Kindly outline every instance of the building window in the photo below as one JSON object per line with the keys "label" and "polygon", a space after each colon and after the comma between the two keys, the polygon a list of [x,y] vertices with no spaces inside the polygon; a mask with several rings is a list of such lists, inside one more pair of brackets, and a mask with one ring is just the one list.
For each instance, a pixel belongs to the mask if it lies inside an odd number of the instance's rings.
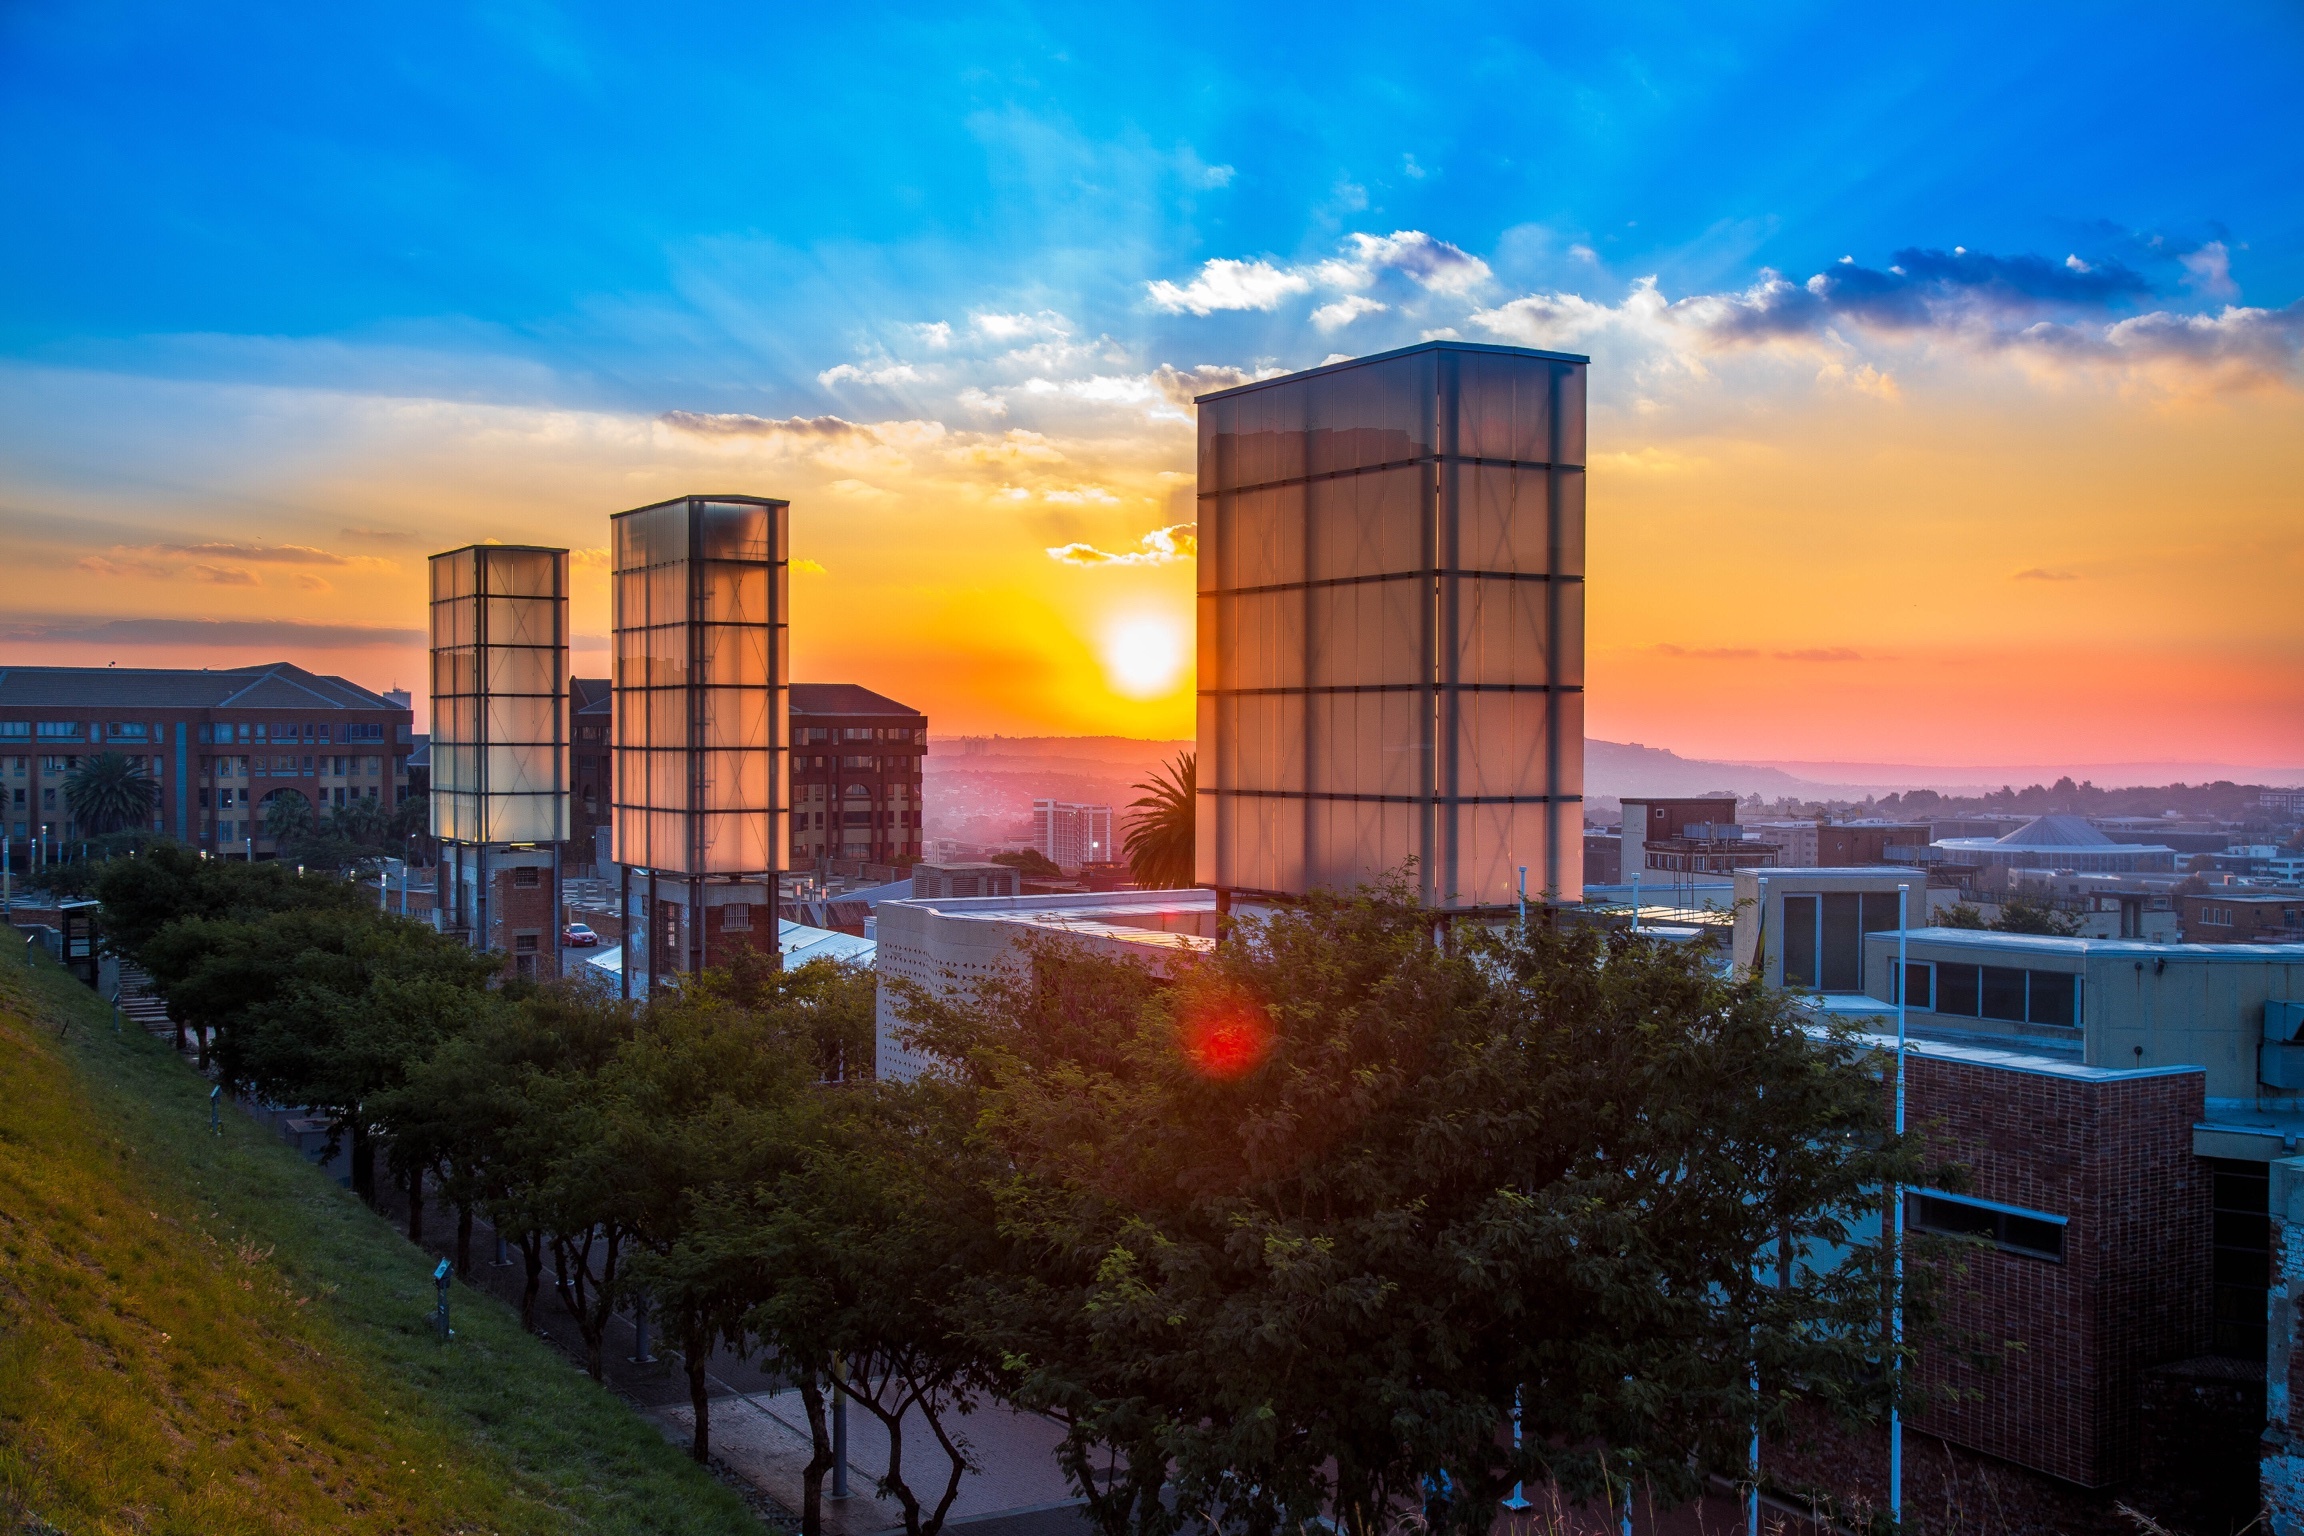
{"label": "building window", "polygon": [[1897,895],[1893,892],[1833,892],[1816,895],[1785,895],[1781,905],[1783,929],[1783,985],[1832,992],[1854,992],[1863,990],[1862,934],[1897,928]]}
{"label": "building window", "polygon": [[1966,965],[1939,961],[1935,963],[1936,1013],[2009,1022],[2074,1027],[2081,1022],[2081,979],[2073,973],[2030,970],[2011,967]]}
{"label": "building window", "polygon": [[752,908],[748,905],[733,905],[722,909],[722,927],[724,932],[749,932],[752,927],[751,916]]}
{"label": "building window", "polygon": [[80,735],[80,724],[76,721],[46,721],[37,723],[36,732],[39,739],[46,740],[77,740]]}
{"label": "building window", "polygon": [[2216,1355],[2263,1361],[2267,1342],[2267,1294],[2271,1274],[2268,1165],[2225,1159],[2207,1159],[2212,1179],[2212,1350]]}
{"label": "building window", "polygon": [[540,870],[531,866],[521,866],[514,869],[512,882],[515,888],[538,888],[540,884]]}
{"label": "building window", "polygon": [[2051,1215],[1933,1191],[1913,1191],[1906,1195],[1906,1226],[1914,1232],[1980,1239],[2004,1252],[2059,1263],[2063,1262],[2066,1220]]}
{"label": "building window", "polygon": [[31,722],[23,721],[0,721],[0,740],[23,740],[30,739],[32,732]]}
{"label": "building window", "polygon": [[108,732],[110,739],[117,741],[143,741],[147,739],[147,726],[140,722],[115,722],[110,724]]}

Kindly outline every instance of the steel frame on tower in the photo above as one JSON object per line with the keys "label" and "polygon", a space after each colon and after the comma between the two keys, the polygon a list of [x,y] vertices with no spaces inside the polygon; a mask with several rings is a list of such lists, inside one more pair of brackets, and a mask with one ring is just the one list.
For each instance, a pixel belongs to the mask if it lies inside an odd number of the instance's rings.
{"label": "steel frame on tower", "polygon": [[[766,915],[764,951],[778,954],[778,881],[788,849],[788,502],[747,495],[693,495],[617,514],[611,520],[614,581],[614,843],[626,911],[622,993],[631,997],[636,958],[651,990],[665,972],[698,972],[708,963],[708,906],[718,887],[760,885]],[[676,881],[683,913],[676,958],[664,954],[662,887]],[[635,877],[645,883],[645,914],[632,920]]]}
{"label": "steel frame on tower", "polygon": [[[442,926],[465,933],[476,948],[489,948],[493,930],[491,850],[527,863],[548,849],[552,883],[549,952],[553,977],[561,968],[560,847],[568,833],[568,551],[544,546],[471,545],[432,556],[429,563],[432,715],[430,825],[443,853],[437,868]],[[465,901],[468,871],[473,899]]]}
{"label": "steel frame on tower", "polygon": [[1231,897],[1286,897],[1384,879],[1412,866],[1416,897],[1437,911],[1512,912],[1522,867],[1556,901],[1581,897],[1585,357],[1442,340],[1200,396],[1198,882]]}

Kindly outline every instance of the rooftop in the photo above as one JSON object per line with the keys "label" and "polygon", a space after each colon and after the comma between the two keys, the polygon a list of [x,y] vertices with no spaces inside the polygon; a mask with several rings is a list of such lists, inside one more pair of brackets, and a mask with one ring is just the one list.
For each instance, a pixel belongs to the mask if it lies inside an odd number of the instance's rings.
{"label": "rooftop", "polygon": [[212,709],[303,710],[321,709],[390,710],[406,708],[340,677],[312,673],[290,663],[279,662],[245,667],[202,669],[39,667],[0,667],[0,710]]}
{"label": "rooftop", "polygon": [[[2163,943],[2143,940],[2036,935],[1972,929],[1932,927],[1907,930],[1906,941],[1924,940],[1932,945],[2061,958],[2132,958],[2137,960],[2244,963],[2259,964],[2275,962],[2304,964],[2304,943],[2236,944]],[[1866,935],[1868,943],[1895,942],[1896,930],[1876,930]]]}
{"label": "rooftop", "polygon": [[1194,397],[1194,404],[1198,405],[1316,376],[1388,361],[1422,352],[1452,351],[1510,355],[1589,365],[1590,358],[1585,355],[1501,345],[1444,340],[1435,340],[1303,370]]}
{"label": "rooftop", "polygon": [[905,716],[925,720],[922,712],[859,685],[847,683],[796,683],[789,685],[791,714]]}

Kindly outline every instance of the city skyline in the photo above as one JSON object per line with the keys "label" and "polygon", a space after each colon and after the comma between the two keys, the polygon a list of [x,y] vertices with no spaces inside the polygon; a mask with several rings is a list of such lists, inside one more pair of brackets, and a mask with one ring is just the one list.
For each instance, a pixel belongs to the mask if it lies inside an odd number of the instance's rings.
{"label": "city skyline", "polygon": [[[1731,40],[1696,35],[1665,10],[1514,35],[1475,11],[1409,36],[1337,13],[1323,31],[1252,17],[1221,38],[1132,15],[766,21],[729,13],[642,37],[597,14],[540,8],[373,31],[352,17],[182,19],[120,29],[73,7],[0,21],[0,175],[49,237],[0,252],[0,496],[17,572],[0,627],[21,664],[221,665],[285,658],[377,687],[423,688],[424,556],[481,539],[571,546],[575,672],[606,672],[608,515],[677,494],[733,490],[792,501],[794,675],[887,688],[951,733],[1190,735],[1194,393],[1440,334],[1592,355],[1589,733],[1740,761],[2304,763],[2304,627],[2297,624],[2304,195],[2276,158],[2304,127],[2279,85],[2304,51],[2298,19],[2274,10],[2070,22],[1957,9],[1861,38],[1825,13],[1782,7]],[[2215,78],[2164,66],[2213,32]]]}

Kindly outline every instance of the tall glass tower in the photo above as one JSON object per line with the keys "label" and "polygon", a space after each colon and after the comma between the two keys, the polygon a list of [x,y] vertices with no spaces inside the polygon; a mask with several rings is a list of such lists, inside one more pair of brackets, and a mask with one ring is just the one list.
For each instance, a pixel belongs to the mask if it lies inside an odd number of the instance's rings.
{"label": "tall glass tower", "polygon": [[614,847],[626,887],[625,983],[703,969],[737,945],[778,952],[777,878],[788,858],[787,502],[750,496],[689,496],[612,517],[614,574]]}
{"label": "tall glass tower", "polygon": [[1500,910],[1515,902],[1523,868],[1529,894],[1581,899],[1586,357],[1458,342],[1432,342],[1199,397],[1199,878],[1224,900],[1346,888],[1410,868],[1417,895],[1436,910]]}
{"label": "tall glass tower", "polygon": [[432,833],[442,843],[440,909],[444,928],[465,934],[476,947],[505,949],[514,975],[559,974],[558,848],[568,835],[568,551],[531,546],[475,545],[435,555],[430,558]]}

